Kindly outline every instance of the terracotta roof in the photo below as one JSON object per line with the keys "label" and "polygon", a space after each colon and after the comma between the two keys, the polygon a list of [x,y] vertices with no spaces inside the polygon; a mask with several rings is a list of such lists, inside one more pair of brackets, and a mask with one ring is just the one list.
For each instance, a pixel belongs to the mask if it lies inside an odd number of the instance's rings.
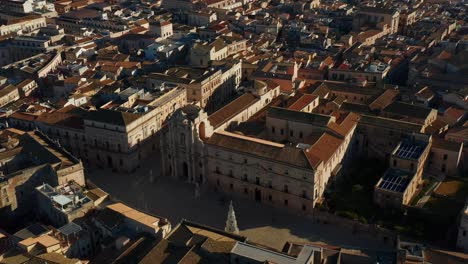
{"label": "terracotta roof", "polygon": [[268,91],[269,90],[271,90],[276,88],[281,85],[278,84],[278,83],[272,80],[268,79],[267,79],[262,82],[266,83]]}
{"label": "terracotta roof", "polygon": [[116,73],[120,70],[121,70],[121,66],[104,65],[101,67],[101,71]]}
{"label": "terracotta roof", "polygon": [[78,85],[81,80],[81,78],[79,77],[71,76],[73,77],[69,77],[64,80],[64,83],[67,84],[74,84]]}
{"label": "terracotta roof", "polygon": [[220,126],[246,109],[253,104],[259,100],[257,97],[249,93],[245,93],[233,101],[217,111],[209,116],[208,119],[213,127],[216,128]]}
{"label": "terracotta roof", "polygon": [[120,61],[115,64],[115,65],[123,68],[129,68],[140,67],[141,65],[141,63],[140,62],[126,61]]}
{"label": "terracotta roof", "polygon": [[435,148],[447,150],[457,152],[461,151],[462,143],[455,142],[453,141],[449,141],[435,136],[433,137],[432,138],[432,147]]}
{"label": "terracotta roof", "polygon": [[83,129],[83,117],[86,113],[86,111],[80,108],[78,108],[72,105],[70,105],[58,110],[53,112],[41,114],[35,121],[45,123],[47,124],[60,126],[69,127],[77,129]]}
{"label": "terracotta roof", "polygon": [[361,115],[358,125],[364,124],[367,125],[381,127],[391,129],[397,129],[409,132],[416,132],[421,133],[423,130],[423,126],[420,124],[412,123],[388,118],[366,115]]}
{"label": "terracotta roof", "polygon": [[332,116],[323,115],[314,113],[310,113],[290,110],[288,109],[277,107],[270,107],[267,113],[267,117],[287,120],[293,122],[297,122],[301,123],[312,124],[318,126],[326,127],[332,120]]}
{"label": "terracotta roof", "polygon": [[438,59],[445,60],[450,60],[452,58],[452,54],[449,52],[445,50],[443,50],[437,57]]}
{"label": "terracotta roof", "polygon": [[308,105],[312,103],[318,96],[314,95],[307,94],[303,94],[299,99],[290,106],[289,105],[288,109],[297,111],[301,111],[303,109]]}
{"label": "terracotta roof", "polygon": [[113,203],[115,204],[108,205],[107,208],[116,212],[126,217],[151,228],[157,228],[159,223],[160,219],[145,213],[141,212],[122,203]]}
{"label": "terracotta roof", "polygon": [[16,112],[12,114],[11,113],[10,118],[13,118],[21,120],[29,121],[33,121],[39,116],[37,115],[26,113],[20,112]]}
{"label": "terracotta roof", "polygon": [[218,133],[214,133],[210,139],[208,139],[207,144],[232,151],[244,153],[248,156],[253,156],[278,162],[309,169],[311,169],[310,164],[305,155],[303,149],[287,146],[269,141],[261,140],[256,138],[248,137],[226,132],[220,132]]}
{"label": "terracotta roof", "polygon": [[328,125],[328,128],[332,131],[343,137],[345,137],[357,124],[360,118],[360,115],[355,113],[350,113],[347,115],[342,120],[338,120],[340,121],[339,123],[335,123],[333,122]]}
{"label": "terracotta roof", "polygon": [[341,105],[340,110],[340,111],[347,112],[352,112],[364,114],[370,114],[371,112],[371,110],[367,104],[362,104],[347,102],[345,102]]}
{"label": "terracotta roof", "polygon": [[229,254],[237,241],[246,241],[245,237],[240,236],[210,227],[183,220],[165,239],[163,239],[142,259],[140,263],[223,263],[229,263]]}
{"label": "terracotta roof", "polygon": [[451,138],[462,141],[468,142],[468,126],[464,127],[455,127],[451,129],[448,131],[446,136],[447,138]]}
{"label": "terracotta roof", "polygon": [[426,119],[433,109],[416,105],[411,104],[398,101],[395,101],[383,109],[383,111],[389,113],[401,116],[407,116],[416,118],[421,119]]}
{"label": "terracotta roof", "polygon": [[121,126],[125,126],[128,125],[140,117],[140,115],[132,113],[127,112],[117,111],[104,109],[100,109],[95,111],[90,111],[85,115],[85,119],[104,123],[117,125]]}
{"label": "terracotta roof", "polygon": [[386,107],[392,103],[395,99],[399,93],[399,91],[394,89],[387,89],[381,94],[373,101],[368,105],[371,110],[375,110],[379,109],[380,110]]}
{"label": "terracotta roof", "polygon": [[450,119],[450,121],[455,121],[455,122],[459,120],[465,116],[467,112],[464,110],[459,108],[453,107],[449,107],[444,113],[444,117]]}
{"label": "terracotta roof", "polygon": [[425,86],[425,87],[418,91],[415,95],[418,97],[423,98],[427,100],[429,100],[433,98],[434,96],[434,92],[427,86]]}
{"label": "terracotta roof", "polygon": [[335,136],[330,133],[326,132],[305,152],[313,168],[317,168],[321,161],[326,162],[331,158],[343,141],[344,140]]}
{"label": "terracotta roof", "polygon": [[425,131],[426,134],[430,134],[434,135],[436,134],[440,134],[448,130],[449,125],[443,117],[438,116],[430,125],[426,126]]}
{"label": "terracotta roof", "polygon": [[44,236],[35,237],[31,237],[21,241],[18,243],[26,247],[34,245],[38,243],[47,248],[58,244],[60,243],[58,240],[51,236],[47,235],[42,235]]}
{"label": "terracotta roof", "polygon": [[82,262],[78,259],[70,259],[63,255],[59,253],[53,252],[49,252],[51,253],[45,253],[34,257],[36,258],[30,261],[30,263],[51,263],[70,264],[75,264],[80,263]]}
{"label": "terracotta roof", "polygon": [[351,93],[356,94],[360,94],[364,95],[373,96],[377,95],[381,93],[381,90],[375,87],[367,86],[363,86],[351,83],[338,82],[330,81],[324,81],[320,86],[326,87],[327,88],[332,91]]}

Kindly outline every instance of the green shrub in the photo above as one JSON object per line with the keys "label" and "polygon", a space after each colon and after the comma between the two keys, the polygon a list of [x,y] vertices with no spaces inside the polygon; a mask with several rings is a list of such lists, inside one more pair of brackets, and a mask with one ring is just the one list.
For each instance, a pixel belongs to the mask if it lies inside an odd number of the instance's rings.
{"label": "green shrub", "polygon": [[350,219],[356,220],[360,217],[354,212],[348,211],[338,211],[337,214],[338,216]]}

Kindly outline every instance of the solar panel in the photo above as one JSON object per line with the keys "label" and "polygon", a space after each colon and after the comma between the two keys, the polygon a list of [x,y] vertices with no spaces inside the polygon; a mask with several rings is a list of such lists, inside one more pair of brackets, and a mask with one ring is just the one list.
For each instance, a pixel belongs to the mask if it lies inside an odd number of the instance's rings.
{"label": "solar panel", "polygon": [[402,143],[397,150],[395,154],[397,156],[404,159],[418,159],[424,150],[424,149],[422,146],[404,143]]}
{"label": "solar panel", "polygon": [[395,192],[404,192],[409,183],[411,179],[407,173],[402,171],[393,169],[389,169],[382,178],[382,179],[378,187],[382,189],[389,190]]}

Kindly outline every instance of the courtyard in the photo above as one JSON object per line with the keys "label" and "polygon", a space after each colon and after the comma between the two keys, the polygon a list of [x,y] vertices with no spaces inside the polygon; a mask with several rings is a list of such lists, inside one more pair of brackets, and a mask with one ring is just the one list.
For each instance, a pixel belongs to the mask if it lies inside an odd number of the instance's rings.
{"label": "courtyard", "polygon": [[271,247],[280,250],[286,241],[311,242],[328,244],[351,248],[359,247],[374,250],[384,250],[392,248],[390,243],[386,244],[373,234],[362,232],[353,232],[352,228],[340,227],[317,222],[304,216],[293,215],[276,208],[252,201],[237,197],[227,197],[220,193],[216,193],[205,188],[196,194],[194,186],[159,174],[159,162],[155,156],[151,161],[143,161],[144,166],[132,174],[118,173],[107,170],[94,170],[87,173],[90,181],[110,194],[114,198],[141,210],[162,217],[168,218],[174,226],[183,219],[189,220],[217,228],[224,229],[228,209],[229,200],[233,200],[238,226],[242,235],[246,236],[250,241],[260,243]]}

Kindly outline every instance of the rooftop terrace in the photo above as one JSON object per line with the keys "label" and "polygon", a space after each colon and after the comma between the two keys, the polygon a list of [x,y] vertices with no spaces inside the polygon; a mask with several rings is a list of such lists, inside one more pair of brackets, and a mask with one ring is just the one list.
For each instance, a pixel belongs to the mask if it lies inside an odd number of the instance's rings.
{"label": "rooftop terrace", "polygon": [[59,186],[55,188],[47,184],[44,184],[38,187],[37,186],[37,190],[52,201],[54,207],[63,212],[70,212],[81,207],[82,205],[92,201],[81,191],[81,187],[77,184],[72,182]]}

